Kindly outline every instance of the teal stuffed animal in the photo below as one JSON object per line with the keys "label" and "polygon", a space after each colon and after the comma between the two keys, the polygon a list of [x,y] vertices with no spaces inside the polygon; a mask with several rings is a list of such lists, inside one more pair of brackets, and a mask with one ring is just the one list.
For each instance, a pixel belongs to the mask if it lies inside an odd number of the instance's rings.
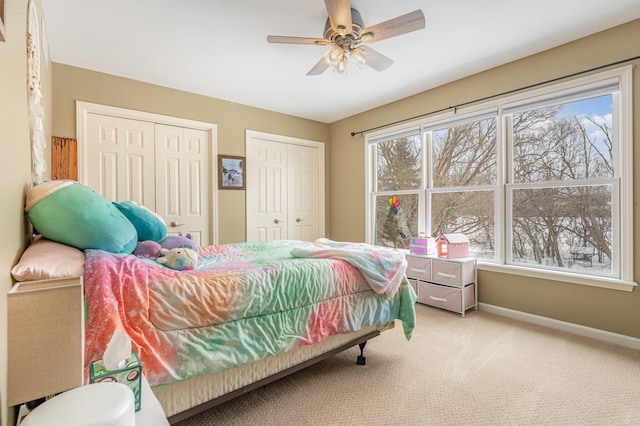
{"label": "teal stuffed animal", "polygon": [[155,261],[174,270],[192,270],[197,268],[198,254],[194,249],[183,247],[178,247],[169,250],[165,249],[160,249],[160,256]]}

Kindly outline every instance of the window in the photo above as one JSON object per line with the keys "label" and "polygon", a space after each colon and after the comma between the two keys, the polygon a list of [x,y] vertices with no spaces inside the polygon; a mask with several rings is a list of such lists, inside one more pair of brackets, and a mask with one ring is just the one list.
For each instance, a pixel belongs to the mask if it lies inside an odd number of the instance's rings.
{"label": "window", "polygon": [[369,241],[380,245],[407,248],[409,237],[422,232],[435,237],[442,232],[462,232],[470,239],[470,254],[488,265],[518,273],[529,274],[588,284],[605,281],[628,285],[632,279],[632,156],[631,69],[627,67],[484,103],[466,111],[459,110],[416,123],[412,130],[398,129],[368,136],[367,162],[369,202],[367,206]]}
{"label": "window", "polygon": [[374,206],[374,244],[388,247],[409,248],[409,238],[418,234],[419,216],[423,171],[423,152],[419,128],[411,131],[391,135],[372,144],[373,152],[373,161],[375,165],[375,177],[371,199]]}
{"label": "window", "polygon": [[613,154],[615,136],[613,132],[613,99],[618,87],[612,85],[603,96],[591,96],[588,92],[582,94],[583,99],[566,102],[555,100],[552,105],[531,108],[520,107],[518,111],[506,115],[513,154],[511,161],[512,183],[506,186],[510,217],[510,231],[507,235],[509,243],[508,262],[552,269],[587,271],[591,274],[609,276],[613,274],[613,219],[614,193],[618,193]]}
{"label": "window", "polygon": [[457,232],[465,234],[470,239],[470,251],[475,257],[493,259],[495,255],[495,216],[494,205],[497,188],[497,113],[495,110],[486,114],[474,115],[463,120],[447,124],[443,127],[436,126],[425,129],[426,138],[431,148],[431,184],[427,188],[427,199],[431,202],[428,215],[430,219],[429,233],[434,236],[444,233]]}

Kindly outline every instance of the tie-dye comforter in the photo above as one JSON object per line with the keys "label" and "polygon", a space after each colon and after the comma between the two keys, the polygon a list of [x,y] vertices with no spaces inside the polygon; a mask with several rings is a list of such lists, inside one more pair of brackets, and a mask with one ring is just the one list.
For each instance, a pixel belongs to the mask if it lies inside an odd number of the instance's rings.
{"label": "tie-dye comforter", "polygon": [[[347,246],[336,258],[326,252],[318,253],[318,248],[331,242],[322,239],[318,244],[296,241],[281,241],[217,245],[200,248],[197,269],[186,271],[172,270],[152,261],[125,254],[115,254],[98,250],[86,250],[85,289],[88,311],[87,315],[85,360],[100,359],[113,332],[118,328],[131,336],[132,346],[141,359],[146,377],[151,385],[165,384],[253,362],[300,346],[321,341],[331,335],[356,331],[367,326],[380,325],[396,319],[402,320],[405,335],[409,340],[415,323],[415,294],[407,282],[402,264],[404,257],[391,250],[362,246],[349,259]],[[390,279],[387,287],[383,278],[388,275]]]}

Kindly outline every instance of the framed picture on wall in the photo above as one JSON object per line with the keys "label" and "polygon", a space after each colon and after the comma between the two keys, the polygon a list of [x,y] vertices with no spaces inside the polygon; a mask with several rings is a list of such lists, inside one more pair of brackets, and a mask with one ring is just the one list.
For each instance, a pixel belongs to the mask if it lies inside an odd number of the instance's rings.
{"label": "framed picture on wall", "polygon": [[245,190],[245,157],[222,155],[218,155],[218,189],[236,189]]}
{"label": "framed picture on wall", "polygon": [[5,30],[5,0],[0,0],[0,41],[6,41]]}

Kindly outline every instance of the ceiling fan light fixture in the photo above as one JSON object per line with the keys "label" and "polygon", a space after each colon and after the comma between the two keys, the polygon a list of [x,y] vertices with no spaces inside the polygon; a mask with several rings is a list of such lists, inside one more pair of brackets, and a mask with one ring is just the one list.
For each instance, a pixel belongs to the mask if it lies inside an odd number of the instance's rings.
{"label": "ceiling fan light fixture", "polygon": [[335,45],[326,53],[325,54],[325,59],[328,64],[333,67],[335,67],[342,59],[345,56],[342,48],[336,45]]}
{"label": "ceiling fan light fixture", "polygon": [[344,54],[337,64],[334,68],[334,69],[338,74],[342,75],[346,75],[347,71],[347,58]]}
{"label": "ceiling fan light fixture", "polygon": [[325,22],[323,38],[317,38],[267,35],[267,42],[272,43],[305,44],[330,46],[330,50],[325,53],[306,75],[320,75],[329,68],[341,74],[345,74],[347,70],[348,55],[360,67],[367,66],[379,72],[383,71],[393,64],[392,60],[376,50],[361,44],[376,42],[426,28],[425,27],[425,17],[421,9],[416,10],[376,24],[365,28],[361,14],[355,9],[351,7],[351,0],[325,0],[325,5],[329,16]]}
{"label": "ceiling fan light fixture", "polygon": [[363,48],[358,47],[358,48],[353,49],[350,51],[350,55],[353,60],[358,67],[360,68],[364,67],[367,63],[367,57],[366,53]]}

